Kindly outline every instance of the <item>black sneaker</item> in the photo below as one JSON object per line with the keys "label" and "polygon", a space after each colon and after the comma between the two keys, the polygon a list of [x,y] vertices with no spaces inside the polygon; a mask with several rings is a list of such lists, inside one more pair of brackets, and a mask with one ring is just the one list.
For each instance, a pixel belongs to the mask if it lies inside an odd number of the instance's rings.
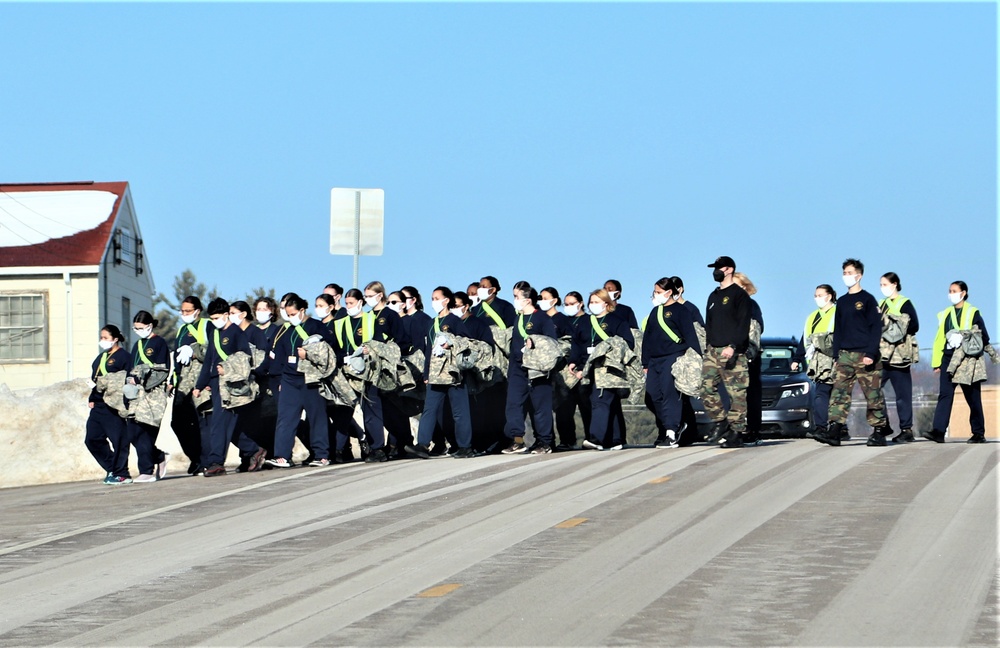
{"label": "black sneaker", "polygon": [[426,446],[419,444],[409,446],[404,447],[408,453],[419,458],[424,459],[429,459],[432,455],[430,450]]}
{"label": "black sneaker", "polygon": [[928,431],[923,431],[919,434],[924,438],[937,443],[945,443],[945,433],[935,430]]}
{"label": "black sneaker", "polygon": [[388,461],[388,458],[382,448],[376,448],[378,449],[371,450],[364,460],[365,463],[379,463]]}
{"label": "black sneaker", "polygon": [[727,421],[721,421],[713,424],[706,438],[706,442],[710,444],[714,444],[720,441],[726,433],[728,426]]}
{"label": "black sneaker", "polygon": [[226,468],[220,464],[214,464],[204,470],[203,475],[205,477],[223,476],[227,474]]}
{"label": "black sneaker", "polygon": [[897,436],[892,439],[892,442],[897,444],[910,443],[916,441],[910,429],[903,429]]}
{"label": "black sneaker", "polygon": [[501,451],[502,454],[522,454],[526,451],[526,447],[524,442],[513,442]]}
{"label": "black sneaker", "polygon": [[351,463],[354,461],[353,451],[350,445],[349,445],[334,454],[333,461],[338,464]]}
{"label": "black sneaker", "polygon": [[973,435],[967,440],[967,444],[982,444],[986,442],[984,435]]}
{"label": "black sneaker", "polygon": [[197,461],[191,461],[187,470],[188,475],[195,475],[198,471],[200,467]]}
{"label": "black sneaker", "polygon": [[840,436],[840,441],[851,441],[851,436],[847,427],[843,427]]}
{"label": "black sneaker", "polygon": [[445,455],[449,451],[445,443],[436,443],[429,451],[429,456],[436,457]]}
{"label": "black sneaker", "polygon": [[453,458],[460,459],[472,458],[477,456],[477,453],[471,448],[458,448],[455,453],[451,455]]}
{"label": "black sneaker", "polygon": [[370,453],[370,447],[366,439],[361,438],[363,439],[359,439],[360,456],[362,460],[366,460]]}
{"label": "black sneaker", "polygon": [[743,448],[743,442],[741,434],[730,429],[724,437],[720,441],[719,447],[728,449],[735,448]]}
{"label": "black sneaker", "polygon": [[887,441],[885,436],[876,430],[869,436],[865,446],[873,447],[888,446]]}
{"label": "black sneaker", "polygon": [[528,454],[536,455],[541,454],[548,454],[552,453],[552,449],[549,445],[542,443],[536,443],[528,450]]}
{"label": "black sneaker", "polygon": [[554,448],[554,452],[566,452],[576,450],[575,446],[569,445],[564,443],[560,443]]}

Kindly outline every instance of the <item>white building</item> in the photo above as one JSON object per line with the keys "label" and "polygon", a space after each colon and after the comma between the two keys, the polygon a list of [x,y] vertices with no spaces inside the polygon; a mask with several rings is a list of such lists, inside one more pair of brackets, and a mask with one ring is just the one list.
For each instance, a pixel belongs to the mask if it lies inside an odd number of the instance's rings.
{"label": "white building", "polygon": [[154,289],[129,188],[127,182],[80,182],[76,183],[0,184],[0,383],[6,383],[13,390],[38,387],[73,378],[88,377],[92,361],[100,351],[97,343],[101,327],[109,323],[120,327],[131,349],[132,316],[140,310],[151,311]]}

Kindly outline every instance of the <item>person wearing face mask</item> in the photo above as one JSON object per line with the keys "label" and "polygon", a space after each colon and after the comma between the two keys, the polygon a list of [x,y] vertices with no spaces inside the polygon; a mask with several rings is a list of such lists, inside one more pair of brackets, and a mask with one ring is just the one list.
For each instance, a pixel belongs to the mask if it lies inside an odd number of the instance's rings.
{"label": "person wearing face mask", "polygon": [[86,426],[85,444],[106,474],[103,483],[107,485],[119,485],[132,483],[128,467],[129,455],[129,446],[126,423],[117,412],[106,404],[102,392],[96,387],[100,377],[119,371],[129,371],[131,367],[130,355],[120,345],[125,341],[120,330],[115,325],[107,325],[100,330],[99,344],[101,351],[92,364],[91,382],[94,386],[88,399],[90,411]]}
{"label": "person wearing face mask", "polygon": [[633,309],[619,301],[622,293],[622,285],[617,279],[608,279],[604,285],[604,290],[608,292],[614,303],[614,310],[618,315],[628,323],[631,329],[638,330],[639,325]]}
{"label": "person wearing face mask", "polygon": [[347,316],[346,310],[341,303],[344,290],[339,284],[331,283],[325,286],[323,293],[332,297],[331,314],[333,315],[333,319],[338,320]]}
{"label": "person wearing face mask", "polygon": [[742,272],[734,272],[733,279],[736,284],[745,290],[750,298],[750,313],[751,325],[750,338],[747,352],[748,366],[747,413],[747,426],[742,441],[746,445],[758,445],[762,443],[761,435],[762,419],[762,387],[760,353],[760,335],[764,330],[764,324],[761,310],[759,304],[752,297],[757,293],[757,289],[751,280]]}
{"label": "person wearing face mask", "polygon": [[[584,378],[583,370],[591,354],[602,341],[617,337],[625,341],[629,348],[634,349],[635,341],[628,322],[616,313],[615,303],[604,288],[592,292],[589,297],[590,316],[582,318],[580,325],[576,328],[571,346],[569,369],[580,379]],[[594,384],[594,370],[590,369],[590,423],[582,447],[598,450],[618,450],[623,447],[626,433],[623,422],[621,398],[617,390],[597,388]]]}
{"label": "person wearing face mask", "polygon": [[225,375],[222,363],[232,355],[240,351],[252,358],[252,353],[243,331],[230,321],[230,307],[227,301],[217,297],[209,303],[208,312],[212,326],[204,362],[193,393],[196,399],[202,391],[207,390],[211,398],[212,410],[206,415],[202,429],[202,450],[201,465],[205,467],[203,475],[207,477],[226,475],[225,461],[229,442],[233,442],[239,448],[241,457],[255,471],[264,460],[264,451],[237,426],[239,415],[237,409],[227,409],[223,407],[220,388],[220,377]]}
{"label": "person wearing face mask", "polygon": [[[353,416],[354,408],[336,404],[331,401],[325,401],[328,423],[328,437],[335,445],[335,449],[331,454],[331,460],[335,463],[350,463],[354,461],[353,451],[349,442],[351,436],[355,437],[361,445],[364,441],[364,433],[354,420]],[[331,340],[336,338],[338,322],[345,320],[336,316],[336,304],[333,296],[325,292],[315,298],[314,316],[328,329]],[[343,365],[342,355],[338,353],[338,364]],[[345,316],[349,318],[346,307],[343,309]],[[334,350],[338,345],[333,344]]]}
{"label": "person wearing face mask", "polygon": [[[814,428],[827,428],[830,396],[833,386],[833,372],[823,368],[833,366],[835,358],[823,350],[830,351],[824,344],[816,345],[813,341],[829,340],[832,344],[832,335],[835,325],[836,301],[837,297],[834,288],[827,284],[821,284],[815,288],[814,299],[817,309],[806,318],[802,337],[799,342],[796,354],[791,364],[791,371],[799,371],[804,364],[808,365],[807,375],[814,381],[816,390],[814,399],[813,420]],[[843,430],[841,440],[850,440],[849,434],[845,438]]]}
{"label": "person wearing face mask", "polygon": [[202,453],[201,440],[200,417],[190,390],[181,392],[181,383],[193,385],[195,378],[199,375],[205,355],[208,336],[208,320],[200,317],[203,308],[200,299],[196,296],[187,296],[180,306],[181,324],[175,337],[174,358],[174,368],[169,389],[173,392],[171,427],[177,437],[183,453],[190,459],[188,474],[194,474],[201,469],[200,458]]}
{"label": "person wearing face mask", "polygon": [[[698,434],[698,428],[697,417],[689,395],[682,394],[682,430],[679,434],[678,446],[685,447],[701,440]],[[704,320],[699,309],[695,304],[684,297],[684,282],[678,275],[668,278],[677,290],[677,303],[687,308],[692,317],[696,333],[700,342],[705,339]]]}
{"label": "person wearing face mask", "polygon": [[[503,454],[527,453],[532,454],[551,454],[554,443],[553,432],[552,385],[551,375],[531,379],[527,369],[522,365],[524,348],[531,348],[530,335],[542,335],[556,339],[556,330],[549,316],[537,308],[538,292],[522,281],[514,289],[515,302],[513,306],[517,314],[511,337],[509,363],[507,377],[507,393],[504,435],[508,445],[502,450]],[[526,405],[532,418],[535,443],[528,449],[524,442]]]}
{"label": "person wearing face mask", "polygon": [[880,341],[882,334],[882,318],[878,304],[872,295],[860,287],[865,265],[858,259],[848,259],[842,264],[844,284],[849,290],[837,300],[833,340],[833,353],[836,360],[833,386],[830,399],[828,428],[815,428],[813,435],[815,440],[834,446],[839,446],[851,405],[851,395],[855,382],[860,385],[867,403],[867,421],[874,429],[867,442],[867,446],[886,446],[886,434],[891,433],[885,413],[881,387]]}
{"label": "person wearing face mask", "polygon": [[[505,435],[505,425],[504,418],[506,409],[508,385],[506,381],[501,381],[489,387],[477,395],[473,403],[473,408],[481,413],[476,417],[484,422],[483,434],[492,440],[487,451],[496,453],[503,450],[509,443]],[[511,328],[515,322],[517,314],[512,304],[499,297],[500,282],[493,276],[481,277],[476,293],[479,302],[473,309],[473,316],[479,318],[488,326],[503,329]]]}
{"label": "person wearing face mask", "polygon": [[270,349],[273,344],[274,339],[281,325],[276,324],[278,307],[277,303],[274,299],[265,296],[257,298],[254,303],[254,310],[255,324],[264,334],[268,344],[267,348]]}
{"label": "person wearing face mask", "polygon": [[[727,448],[740,448],[746,425],[749,372],[746,353],[749,346],[751,307],[749,294],[734,282],[735,262],[730,256],[720,256],[707,267],[713,268],[713,279],[721,284],[709,296],[706,309],[706,346],[704,350],[701,394],[705,410],[712,423],[707,440],[710,444],[718,442]],[[727,414],[718,388],[721,383],[730,397],[730,406]]]}
{"label": "person wearing face mask", "polygon": [[[562,303],[558,290],[553,287],[546,287],[539,293],[538,308],[550,317],[556,330],[556,337],[561,340],[571,341],[575,328],[571,318],[557,309]],[[567,451],[576,447],[575,424],[571,439],[567,429],[558,425],[558,414],[561,409],[565,409],[565,402],[569,396],[569,392],[562,379],[559,372],[568,360],[568,348],[567,355],[553,370],[554,418],[559,436],[559,442],[554,451]]]}
{"label": "person wearing face mask", "polygon": [[470,283],[467,289],[467,293],[470,299],[470,309],[477,307],[481,300],[478,295],[478,290],[480,287],[479,281]]}
{"label": "person wearing face mask", "polygon": [[470,458],[476,454],[472,447],[472,428],[468,394],[464,376],[458,385],[429,385],[431,358],[433,353],[440,351],[437,347],[438,334],[467,337],[461,316],[450,312],[458,305],[451,290],[441,285],[432,292],[432,305],[436,315],[427,333],[425,347],[429,350],[425,357],[423,379],[427,387],[425,403],[418,429],[417,442],[406,447],[408,453],[426,460],[433,455],[428,447],[439,427],[446,401],[450,405],[454,430],[456,449],[452,456],[456,458]]}
{"label": "person wearing face mask", "polygon": [[[159,430],[159,426],[139,422],[132,416],[126,420],[126,429],[129,442],[136,450],[138,470],[140,474],[133,480],[137,483],[145,483],[154,482],[166,476],[168,455],[155,446]],[[141,364],[169,367],[170,359],[170,350],[165,340],[153,332],[158,323],[149,312],[142,310],[133,317],[133,330],[137,338],[131,353],[131,366],[135,367]],[[164,384],[159,389],[165,389]]]}
{"label": "person wearing face mask", "polygon": [[278,398],[278,417],[275,434],[275,457],[266,460],[267,464],[275,468],[290,468],[295,438],[304,412],[306,417],[305,422],[308,432],[310,458],[304,463],[321,468],[330,464],[329,431],[326,404],[326,400],[320,395],[319,384],[307,385],[304,374],[299,371],[299,363],[305,359],[306,355],[303,345],[311,336],[318,336],[323,339],[317,344],[333,343],[328,327],[316,319],[307,317],[308,303],[295,293],[289,293],[284,299],[288,328],[276,341],[274,352],[281,362],[280,398]]}
{"label": "person wearing face mask", "polygon": [[641,359],[646,378],[646,391],[652,401],[654,413],[663,426],[663,431],[654,442],[654,446],[659,448],[678,447],[682,426],[682,405],[681,394],[676,388],[672,370],[675,363],[688,348],[701,352],[690,311],[676,301],[677,287],[665,276],[654,284],[652,300],[653,308],[644,323]]}
{"label": "person wearing face mask", "polygon": [[905,337],[892,347],[906,350],[903,354],[892,352],[889,357],[882,357],[883,365],[881,379],[883,390],[886,385],[891,383],[894,391],[900,428],[900,433],[891,440],[896,443],[914,442],[913,429],[912,398],[912,378],[910,370],[913,349],[917,346],[914,337],[919,329],[919,321],[915,308],[909,299],[899,294],[901,282],[897,274],[889,271],[880,278],[880,288],[884,298],[879,305],[881,313],[885,316],[898,316],[905,314],[909,318]]}
{"label": "person wearing face mask", "polygon": [[[454,293],[454,304],[449,313],[462,320],[462,330],[465,337],[483,342],[491,347],[495,347],[495,342],[490,327],[481,319],[473,315],[473,299],[469,294],[459,291]],[[489,427],[489,422],[484,419],[486,412],[477,404],[476,395],[470,393],[467,385],[469,395],[473,450],[478,454],[484,454],[496,440],[485,432]],[[443,453],[445,437],[450,442],[454,441],[453,448],[457,451],[458,443],[455,439],[454,426],[451,417],[441,417],[440,434],[436,433],[431,451],[431,455]]]}
{"label": "person wearing face mask", "polygon": [[[968,285],[963,281],[956,281],[949,285],[948,296],[951,306],[938,314],[939,325],[932,348],[932,367],[939,380],[940,389],[933,420],[933,430],[920,432],[921,436],[937,443],[944,443],[951,417],[956,384],[960,384],[966,401],[969,407],[971,435],[967,442],[971,444],[985,443],[985,421],[981,391],[982,383],[985,379],[982,374],[977,376],[974,371],[969,380],[958,381],[962,363],[975,360],[968,357],[955,367],[951,366],[956,353],[965,353],[965,338],[974,328],[978,328],[984,351],[989,351],[990,339],[980,310],[968,303]],[[991,358],[996,356],[990,352]]]}
{"label": "person wearing face mask", "polygon": [[[557,405],[555,412],[555,422],[560,442],[556,449],[560,451],[567,451],[577,447],[577,440],[575,414],[579,408],[585,436],[590,426],[590,395],[589,386],[578,381],[569,391],[566,398]],[[578,291],[571,291],[566,294],[563,304],[563,314],[570,328],[571,351],[572,353],[572,339],[577,329],[587,316],[582,307],[583,303],[583,297]],[[558,331],[560,330],[558,321],[554,318]],[[569,357],[565,360],[570,361]]]}
{"label": "person wearing face mask", "polygon": [[[259,395],[253,402],[238,408],[237,429],[242,431],[266,452],[264,456],[271,456],[273,449],[274,426],[272,422],[276,413],[276,409],[272,416],[264,416],[265,402],[270,401],[269,405],[273,408],[273,398],[267,395],[270,381],[270,353],[272,346],[272,341],[268,339],[266,332],[258,326],[251,323],[251,309],[247,302],[240,300],[230,303],[229,318],[231,323],[239,327],[246,337],[252,353],[251,378],[259,385]],[[246,472],[259,469],[264,463],[260,462],[255,466],[251,465],[252,456],[248,457],[244,456],[237,471]]]}

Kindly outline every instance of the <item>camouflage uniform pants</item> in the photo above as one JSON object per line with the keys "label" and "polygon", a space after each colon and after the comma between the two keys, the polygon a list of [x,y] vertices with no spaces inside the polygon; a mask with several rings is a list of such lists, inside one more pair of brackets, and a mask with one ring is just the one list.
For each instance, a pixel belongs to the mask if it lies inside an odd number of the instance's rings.
{"label": "camouflage uniform pants", "polygon": [[862,363],[863,352],[840,351],[834,371],[834,379],[829,406],[829,424],[836,423],[846,424],[851,405],[852,393],[856,381],[860,385],[867,404],[867,422],[874,427],[883,426],[887,422],[881,385],[881,362],[875,362],[867,366]]}
{"label": "camouflage uniform pants", "polygon": [[[714,423],[727,419],[734,431],[742,434],[746,429],[747,395],[749,376],[747,357],[742,354],[736,354],[735,361],[731,368],[727,368],[727,361],[720,355],[726,347],[709,347],[703,358],[702,385],[701,384],[702,399],[706,413]],[[731,404],[728,413],[724,409],[722,398],[718,391],[718,385],[722,383],[730,397]]]}

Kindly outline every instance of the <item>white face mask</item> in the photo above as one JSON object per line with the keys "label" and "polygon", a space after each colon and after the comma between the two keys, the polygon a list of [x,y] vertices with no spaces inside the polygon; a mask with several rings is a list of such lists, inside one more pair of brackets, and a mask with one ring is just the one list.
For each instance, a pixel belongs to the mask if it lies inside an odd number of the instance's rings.
{"label": "white face mask", "polygon": [[416,305],[416,298],[409,298],[404,301],[406,313],[415,309]]}
{"label": "white face mask", "polygon": [[516,313],[522,313],[526,306],[530,303],[530,299],[514,299],[514,306]]}
{"label": "white face mask", "polygon": [[299,311],[296,315],[287,317],[287,321],[293,326],[299,326],[302,322],[303,312]]}
{"label": "white face mask", "polygon": [[447,302],[446,298],[441,300],[433,300],[431,305],[433,309],[436,314],[440,314],[444,309]]}
{"label": "white face mask", "polygon": [[454,308],[450,310],[450,313],[460,318],[462,318],[464,315],[466,307],[464,306],[460,306]]}
{"label": "white face mask", "polygon": [[817,307],[822,309],[823,308],[830,303],[831,299],[830,297],[813,297]]}
{"label": "white face mask", "polygon": [[256,311],[255,317],[257,322],[263,324],[270,322],[271,318],[271,313],[268,311]]}
{"label": "white face mask", "polygon": [[597,316],[601,316],[605,312],[606,308],[606,304],[602,301],[590,304],[590,310],[593,315]]}
{"label": "white face mask", "polygon": [[379,304],[381,300],[380,296],[375,296],[371,297],[366,297],[365,302],[370,308],[374,308]]}
{"label": "white face mask", "polygon": [[476,290],[477,296],[481,301],[487,300],[490,296],[490,288],[480,288]]}
{"label": "white face mask", "polygon": [[668,294],[665,292],[661,293],[655,294],[652,299],[652,304],[654,307],[659,306],[665,304],[668,300]]}
{"label": "white face mask", "polygon": [[228,317],[223,318],[212,318],[211,321],[214,326],[218,329],[223,329],[227,325],[229,321]]}
{"label": "white face mask", "polygon": [[538,308],[541,310],[546,312],[554,307],[555,303],[555,300],[540,300],[538,303]]}
{"label": "white face mask", "polygon": [[229,321],[236,325],[241,325],[245,318],[242,314],[229,314]]}
{"label": "white face mask", "polygon": [[397,313],[402,315],[404,305],[400,303],[389,303],[388,308]]}
{"label": "white face mask", "polygon": [[181,319],[183,323],[188,324],[195,322],[198,316],[198,310],[194,314],[186,315],[181,315]]}
{"label": "white face mask", "polygon": [[963,293],[962,291],[955,293],[948,293],[949,300],[953,305],[957,305],[959,303],[963,300]]}
{"label": "white face mask", "polygon": [[620,291],[612,290],[613,291],[608,291],[609,295],[612,300],[617,301],[620,295]]}
{"label": "white face mask", "polygon": [[361,313],[362,309],[361,305],[357,305],[354,307],[346,307],[347,314],[351,317],[355,317]]}
{"label": "white face mask", "polygon": [[567,316],[574,317],[580,312],[580,308],[579,304],[575,304],[571,305],[564,305],[564,312]]}
{"label": "white face mask", "polygon": [[141,329],[134,330],[135,334],[141,339],[147,339],[152,333],[152,325]]}
{"label": "white face mask", "polygon": [[282,308],[279,312],[280,316],[281,319],[286,322],[290,320],[288,320],[287,312]]}
{"label": "white face mask", "polygon": [[114,340],[106,340],[100,339],[99,344],[100,348],[105,351],[110,350],[114,345]]}
{"label": "white face mask", "polygon": [[480,303],[481,299],[478,295],[474,295],[470,297],[471,301],[471,305],[474,307],[476,306]]}
{"label": "white face mask", "polygon": [[314,309],[314,314],[317,319],[322,320],[326,318],[330,313],[330,308],[318,307]]}
{"label": "white face mask", "polygon": [[889,286],[882,286],[881,289],[882,294],[887,298],[891,296],[895,291],[894,287],[890,284]]}
{"label": "white face mask", "polygon": [[859,275],[843,275],[843,281],[846,287],[850,288],[857,284],[859,279]]}

